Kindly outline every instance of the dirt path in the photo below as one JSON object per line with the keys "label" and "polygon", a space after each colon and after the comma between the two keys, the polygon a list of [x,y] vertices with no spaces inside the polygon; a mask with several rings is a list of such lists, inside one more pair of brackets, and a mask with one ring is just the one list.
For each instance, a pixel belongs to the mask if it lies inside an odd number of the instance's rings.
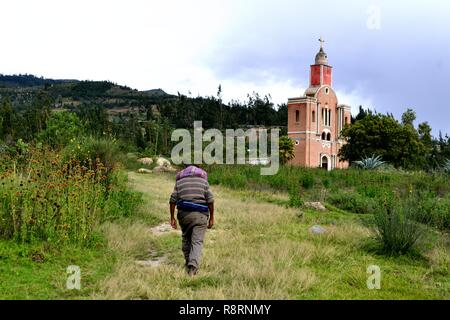
{"label": "dirt path", "polygon": [[[173,177],[164,175],[144,175],[130,172],[129,177],[130,185],[135,189],[144,193],[145,202],[141,218],[125,226],[110,225],[106,226],[110,246],[128,257],[117,269],[114,274],[103,283],[104,290],[98,297],[125,299],[134,298],[223,298],[227,297],[242,298],[267,298],[276,296],[287,297],[283,285],[297,282],[300,288],[309,286],[314,280],[314,275],[306,269],[299,273],[281,269],[276,265],[281,258],[291,264],[289,255],[309,249],[300,247],[292,241],[278,237],[277,225],[284,224],[297,217],[295,210],[285,209],[275,205],[248,199],[238,192],[216,186],[212,187],[216,201],[216,227],[206,233],[201,269],[197,278],[191,279],[186,276],[182,267],[183,263],[180,234],[168,228],[168,198],[173,188]],[[273,290],[267,291],[265,287],[269,282],[274,284]]]}

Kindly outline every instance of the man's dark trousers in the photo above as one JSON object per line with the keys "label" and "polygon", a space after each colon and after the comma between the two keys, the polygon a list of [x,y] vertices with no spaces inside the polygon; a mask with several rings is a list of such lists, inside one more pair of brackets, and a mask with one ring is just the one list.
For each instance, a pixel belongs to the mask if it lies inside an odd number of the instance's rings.
{"label": "man's dark trousers", "polygon": [[184,254],[186,263],[185,266],[187,267],[191,266],[197,269],[199,268],[203,244],[204,238],[206,231],[208,223],[208,215],[204,213],[198,212],[183,212],[179,211],[177,215],[178,220],[182,230],[182,250]]}

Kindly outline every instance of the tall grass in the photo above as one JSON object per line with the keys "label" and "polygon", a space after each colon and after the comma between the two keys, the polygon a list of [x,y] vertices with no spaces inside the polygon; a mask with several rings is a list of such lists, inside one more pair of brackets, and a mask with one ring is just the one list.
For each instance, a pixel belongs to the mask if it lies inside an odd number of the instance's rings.
{"label": "tall grass", "polygon": [[124,162],[125,157],[119,149],[119,145],[117,141],[104,138],[98,138],[87,136],[77,140],[73,139],[62,151],[62,157],[64,161],[77,160],[82,166],[90,167],[95,170],[97,162],[101,164],[102,168],[101,167],[109,182],[110,174],[116,169],[118,164]]}
{"label": "tall grass", "polygon": [[[428,261],[421,259],[417,261],[413,255],[395,258],[381,256],[368,248],[374,244],[372,231],[345,213],[329,212],[305,214],[299,219],[297,209],[288,208],[261,200],[259,195],[254,197],[251,192],[212,186],[212,190],[216,195],[217,219],[215,228],[207,231],[199,274],[193,278],[187,277],[183,269],[183,256],[180,249],[180,235],[174,232],[164,234],[145,232],[148,227],[148,216],[152,217],[155,225],[167,219],[166,205],[168,195],[172,191],[174,180],[163,175],[142,175],[133,172],[130,176],[136,189],[145,191],[145,213],[141,219],[125,225],[105,224],[108,243],[120,257],[113,274],[105,279],[95,297],[102,299],[305,299],[441,299],[448,296],[445,286],[448,275],[449,254],[444,247],[435,246]],[[382,290],[368,290],[366,269],[371,263],[382,267]],[[156,256],[165,258],[158,267],[147,267],[137,264],[135,260],[152,259]],[[318,236],[310,234],[308,230],[314,224],[326,225],[327,233]],[[226,168],[230,174],[232,169]]]}
{"label": "tall grass", "polygon": [[115,217],[121,214],[129,214],[137,201],[139,197],[127,193],[124,181],[113,177],[117,174],[104,165],[98,158],[94,161],[90,159],[84,162],[77,159],[65,159],[57,152],[44,148],[30,148],[29,152],[19,158],[3,155],[0,167],[0,195],[1,199],[0,214],[0,236],[4,238],[11,238],[21,242],[29,242],[41,240],[57,243],[69,242],[73,243],[86,244],[92,240],[95,228],[100,222],[109,217]]}
{"label": "tall grass", "polygon": [[419,224],[413,220],[416,213],[417,209],[412,203],[408,201],[403,203],[399,202],[394,203],[392,200],[387,200],[384,204],[374,216],[377,234],[379,239],[383,246],[383,250],[390,255],[398,255],[406,253],[411,250],[414,245],[422,235],[422,230]]}
{"label": "tall grass", "polygon": [[450,230],[450,175],[438,173],[430,174],[421,172],[387,171],[378,171],[355,169],[326,171],[321,169],[315,169],[292,166],[281,166],[277,174],[270,176],[260,176],[260,167],[247,165],[243,166],[216,165],[207,167],[210,184],[222,185],[238,189],[255,189],[274,190],[289,193],[293,207],[300,204],[299,195],[303,201],[325,201],[343,210],[354,213],[375,214],[386,195],[405,199],[413,195],[416,200],[416,206],[422,209],[415,213],[413,219],[416,221],[428,224],[443,230]]}

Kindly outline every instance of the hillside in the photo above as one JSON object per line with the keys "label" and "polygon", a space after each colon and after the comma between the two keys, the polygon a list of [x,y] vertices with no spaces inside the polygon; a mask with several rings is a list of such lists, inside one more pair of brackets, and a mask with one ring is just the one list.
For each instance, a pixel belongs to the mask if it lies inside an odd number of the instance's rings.
{"label": "hillside", "polygon": [[47,95],[51,102],[53,108],[58,108],[69,109],[77,106],[81,104],[94,104],[101,105],[107,109],[116,109],[127,110],[134,107],[144,107],[152,104],[161,102],[162,100],[175,97],[166,93],[161,89],[154,89],[146,91],[140,91],[124,86],[107,81],[95,81],[63,80],[47,79],[30,75],[0,75],[0,98],[7,96],[11,98],[13,107],[20,109],[27,105],[31,104],[34,98],[41,94]]}
{"label": "hillside", "polygon": [[30,87],[34,87],[59,84],[72,83],[79,82],[76,80],[61,80],[47,79],[42,77],[38,77],[33,75],[24,74],[26,75],[6,75],[0,74],[0,88],[7,88]]}

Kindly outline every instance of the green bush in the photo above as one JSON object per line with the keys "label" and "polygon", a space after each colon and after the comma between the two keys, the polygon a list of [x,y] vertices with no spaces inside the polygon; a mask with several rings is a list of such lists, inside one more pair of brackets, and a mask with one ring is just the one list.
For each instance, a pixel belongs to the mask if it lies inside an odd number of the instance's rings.
{"label": "green bush", "polygon": [[322,183],[325,188],[328,189],[331,187],[331,180],[326,178],[322,180]]}
{"label": "green bush", "polygon": [[360,195],[364,197],[371,198],[381,198],[385,193],[386,192],[382,186],[378,185],[379,186],[373,185],[366,185],[359,187],[357,190]]}
{"label": "green bush", "polygon": [[60,154],[47,148],[37,148],[30,146],[25,159],[21,162],[7,154],[0,155],[0,237],[8,239],[14,239],[19,242],[45,241],[58,244],[69,242],[82,245],[91,244],[95,239],[95,228],[104,220],[131,215],[135,208],[140,202],[140,194],[127,190],[126,179],[126,174],[116,171],[111,172],[109,183],[106,174],[106,169],[100,162],[96,163],[95,169],[86,167],[77,160],[63,161]]}
{"label": "green bush", "polygon": [[441,230],[445,230],[450,231],[450,197],[441,198],[436,197],[433,193],[429,192],[417,192],[411,195],[411,201],[417,209],[414,213],[413,219],[421,223],[433,226]]}
{"label": "green bush", "polygon": [[442,170],[447,173],[450,173],[450,159],[445,159],[447,160],[443,163],[442,168]]}
{"label": "green bush", "polygon": [[69,112],[53,112],[50,116],[46,123],[46,128],[38,134],[37,140],[54,148],[58,147],[62,147],[66,145],[72,140],[74,140],[84,133],[85,130],[80,120],[75,113]]}
{"label": "green bush", "polygon": [[289,193],[289,201],[288,206],[291,207],[301,207],[304,203],[300,195],[299,188],[294,186],[290,188]]}
{"label": "green bush", "polygon": [[119,164],[124,162],[124,155],[120,152],[119,147],[115,140],[104,138],[97,138],[89,136],[90,137],[83,137],[79,139],[72,139],[63,151],[63,159],[66,161],[74,160],[78,161],[85,166],[95,170],[97,166],[97,163],[101,163],[106,169],[106,174],[108,178],[110,174]]}
{"label": "green bush", "polygon": [[418,224],[412,219],[417,213],[416,212],[417,208],[411,203],[402,203],[397,201],[395,205],[393,201],[389,200],[383,205],[382,205],[374,216],[377,235],[379,240],[382,244],[384,252],[390,255],[400,255],[409,252],[417,241],[422,235],[422,230]]}
{"label": "green bush", "polygon": [[286,164],[286,163],[294,158],[294,141],[287,136],[281,136],[279,140],[279,145],[280,163],[282,164]]}
{"label": "green bush", "polygon": [[376,200],[369,198],[363,196],[355,192],[351,193],[347,192],[341,192],[337,193],[328,195],[327,201],[340,209],[348,211],[354,213],[363,213],[361,214],[369,213],[373,213],[376,206]]}
{"label": "green bush", "polygon": [[131,190],[127,188],[127,176],[125,172],[121,171],[118,171],[113,174],[111,183],[108,188],[107,196],[102,206],[104,212],[102,220],[109,220],[118,218],[123,217],[127,217],[132,215],[138,205],[142,203],[142,197],[141,193]]}
{"label": "green bush", "polygon": [[2,198],[0,209],[0,237],[11,238],[21,242],[31,242],[35,240],[43,240],[56,243],[66,242],[81,243],[89,242],[93,233],[93,229],[99,221],[102,213],[101,204],[106,194],[106,189],[102,182],[104,175],[101,170],[96,173],[74,161],[69,163],[61,161],[59,154],[51,150],[30,148],[26,164],[22,165],[13,158],[1,157],[2,174],[0,176],[0,193]]}
{"label": "green bush", "polygon": [[307,189],[311,189],[314,185],[314,177],[310,172],[306,172],[301,178],[301,184],[303,188]]}

